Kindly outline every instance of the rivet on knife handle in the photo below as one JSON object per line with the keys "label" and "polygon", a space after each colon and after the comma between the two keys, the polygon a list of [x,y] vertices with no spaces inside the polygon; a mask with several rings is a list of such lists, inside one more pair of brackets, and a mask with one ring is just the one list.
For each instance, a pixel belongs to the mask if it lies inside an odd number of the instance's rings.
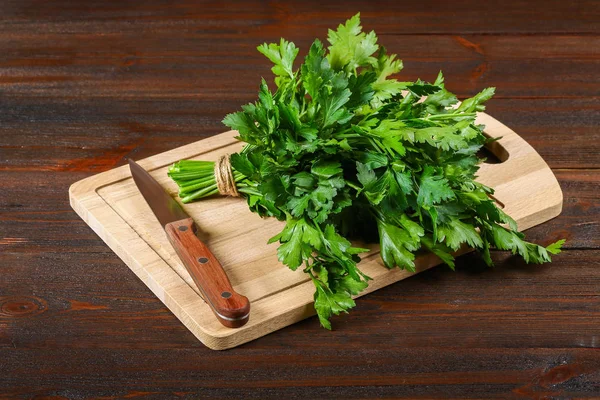
{"label": "rivet on knife handle", "polygon": [[167,236],[192,278],[202,293],[204,298],[211,307],[216,316],[223,325],[234,328],[244,325],[248,320],[250,308],[250,303],[246,297],[235,292],[221,265],[205,244],[195,235],[195,226],[192,218],[172,222],[164,226]]}

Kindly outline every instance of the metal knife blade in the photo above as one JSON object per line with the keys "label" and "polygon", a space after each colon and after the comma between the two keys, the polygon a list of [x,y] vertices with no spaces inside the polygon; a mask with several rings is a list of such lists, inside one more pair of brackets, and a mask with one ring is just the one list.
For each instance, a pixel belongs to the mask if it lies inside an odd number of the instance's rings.
{"label": "metal knife blade", "polygon": [[156,217],[164,228],[169,223],[185,219],[190,217],[182,208],[178,202],[172,198],[156,180],[144,169],[131,159],[128,159],[133,180]]}

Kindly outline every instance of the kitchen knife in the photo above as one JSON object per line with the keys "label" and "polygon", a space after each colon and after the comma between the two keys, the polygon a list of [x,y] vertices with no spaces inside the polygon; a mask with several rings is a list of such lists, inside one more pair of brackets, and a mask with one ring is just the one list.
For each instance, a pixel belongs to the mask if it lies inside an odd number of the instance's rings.
{"label": "kitchen knife", "polygon": [[150,174],[131,159],[129,159],[130,170],[135,183],[156,217],[165,230],[168,239],[202,294],[204,299],[208,303],[218,320],[225,326],[235,328],[243,326],[249,320],[250,303],[246,297],[235,292],[222,266],[208,248],[196,235],[196,226],[193,220],[183,209],[178,202],[174,200]]}

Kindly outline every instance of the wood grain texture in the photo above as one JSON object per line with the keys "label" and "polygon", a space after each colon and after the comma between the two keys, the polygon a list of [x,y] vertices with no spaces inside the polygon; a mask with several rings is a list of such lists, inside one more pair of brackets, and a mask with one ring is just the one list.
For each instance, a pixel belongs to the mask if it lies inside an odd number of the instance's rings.
{"label": "wood grain texture", "polygon": [[[485,1],[346,2],[347,6],[312,2],[253,1],[224,4],[194,1],[55,1],[7,0],[0,3],[0,89],[0,398],[16,399],[41,398],[76,399],[107,398],[374,398],[597,398],[600,388],[598,341],[600,279],[599,110],[597,78],[600,5],[595,1],[505,1],[501,7]],[[270,77],[269,66],[253,48],[260,43],[286,37],[306,48],[312,37],[325,38],[327,30],[356,11],[362,11],[365,28],[377,30],[384,44],[406,62],[402,77],[430,79],[442,68],[449,88],[464,97],[493,84],[499,94],[488,104],[488,112],[523,136],[548,161],[565,195],[562,215],[527,231],[528,238],[543,244],[567,236],[567,250],[550,265],[529,267],[501,252],[493,255],[498,267],[488,270],[475,254],[460,257],[456,273],[442,267],[429,270],[363,297],[351,314],[335,319],[336,331],[324,332],[314,317],[225,353],[212,352],[201,345],[70,208],[65,193],[72,182],[125,164],[125,157],[145,158],[222,132],[221,117],[255,98],[260,76]]]}

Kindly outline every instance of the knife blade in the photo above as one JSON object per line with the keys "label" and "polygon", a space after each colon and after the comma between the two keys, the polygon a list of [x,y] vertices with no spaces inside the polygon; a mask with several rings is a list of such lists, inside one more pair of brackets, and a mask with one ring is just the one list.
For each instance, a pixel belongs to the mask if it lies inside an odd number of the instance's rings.
{"label": "knife blade", "polygon": [[206,245],[196,235],[197,227],[193,220],[183,209],[146,170],[129,158],[129,165],[133,180],[159,222],[163,226],[168,239],[218,320],[225,326],[235,328],[243,326],[249,319],[250,304],[248,299],[234,290],[222,266]]}

